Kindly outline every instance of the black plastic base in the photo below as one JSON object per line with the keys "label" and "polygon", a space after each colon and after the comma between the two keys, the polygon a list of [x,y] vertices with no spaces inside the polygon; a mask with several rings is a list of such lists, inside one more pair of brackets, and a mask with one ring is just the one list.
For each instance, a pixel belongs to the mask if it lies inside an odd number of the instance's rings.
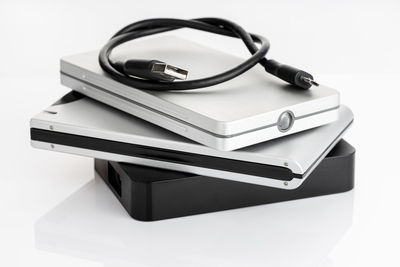
{"label": "black plastic base", "polygon": [[310,197],[343,192],[353,189],[354,183],[354,171],[355,149],[345,141],[341,140],[297,190],[290,190],[279,189],[215,178],[130,164],[112,162],[95,159],[95,169],[110,188],[131,216],[135,219],[143,221],[151,221],[224,210],[271,203]]}

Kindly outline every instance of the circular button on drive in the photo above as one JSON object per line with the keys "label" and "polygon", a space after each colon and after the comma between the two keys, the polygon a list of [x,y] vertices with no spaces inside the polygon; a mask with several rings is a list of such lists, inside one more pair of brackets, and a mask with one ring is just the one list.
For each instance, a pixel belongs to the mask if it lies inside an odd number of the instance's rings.
{"label": "circular button on drive", "polygon": [[277,124],[279,131],[284,132],[288,131],[292,126],[294,122],[294,116],[292,112],[290,111],[285,111],[279,116]]}

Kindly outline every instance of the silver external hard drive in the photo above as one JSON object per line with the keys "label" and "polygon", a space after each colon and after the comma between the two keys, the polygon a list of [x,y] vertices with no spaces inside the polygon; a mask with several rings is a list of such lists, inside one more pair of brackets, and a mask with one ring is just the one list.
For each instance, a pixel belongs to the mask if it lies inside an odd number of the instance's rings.
{"label": "silver external hard drive", "polygon": [[[104,73],[98,62],[98,50],[66,57],[61,60],[61,84],[92,98],[212,148],[223,151],[230,151],[319,126],[335,121],[338,117],[339,107],[339,93],[335,90],[324,86],[312,87],[308,90],[300,90],[288,85],[257,66],[236,78],[227,82],[203,89],[186,91],[148,91],[136,89],[117,82]],[[116,48],[112,55],[114,59],[132,58],[141,59],[157,59],[189,70],[188,80],[202,78],[222,72],[242,62],[241,58],[173,36],[162,36],[128,43]]]}
{"label": "silver external hard drive", "polygon": [[350,109],[345,106],[338,107],[338,118],[335,122],[303,132],[233,151],[219,151],[202,145],[187,139],[140,119],[84,96],[76,92],[71,92],[56,103],[34,117],[31,121],[31,142],[34,147],[44,149],[87,156],[95,158],[174,170],[218,178],[256,184],[283,189],[294,189],[301,185],[319,163],[336,144],[353,121],[353,115]]}

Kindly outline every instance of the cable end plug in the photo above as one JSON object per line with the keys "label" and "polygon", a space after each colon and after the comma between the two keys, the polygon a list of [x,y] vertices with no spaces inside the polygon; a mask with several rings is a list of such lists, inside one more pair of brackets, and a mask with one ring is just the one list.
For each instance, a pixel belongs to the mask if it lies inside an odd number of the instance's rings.
{"label": "cable end plug", "polygon": [[188,73],[188,71],[177,67],[172,65],[167,64],[163,62],[157,62],[153,64],[151,71],[154,75],[158,75],[159,76],[163,79],[170,81],[179,80],[186,80]]}
{"label": "cable end plug", "polygon": [[312,75],[306,72],[288,65],[282,65],[278,68],[276,76],[285,81],[300,88],[307,90],[308,89],[312,87],[310,86],[319,86],[319,84],[318,83],[314,81],[314,79]]}
{"label": "cable end plug", "polygon": [[186,80],[188,73],[188,71],[174,66],[158,60],[128,60],[122,63],[120,62],[114,63],[115,67],[124,74],[129,76],[133,76],[144,79],[151,80],[168,82],[172,82],[176,80]]}
{"label": "cable end plug", "polygon": [[296,68],[289,65],[287,65],[281,64],[273,60],[269,61],[271,67],[273,68],[266,68],[266,70],[281,79],[285,81],[302,89],[306,90],[310,88],[312,86],[319,86],[319,84],[318,83],[314,81],[314,79],[312,75],[306,72]]}
{"label": "cable end plug", "polygon": [[310,76],[300,76],[300,78],[303,82],[308,84],[310,87],[313,86],[319,86],[319,83],[318,83],[314,81],[312,76],[309,73],[308,75]]}

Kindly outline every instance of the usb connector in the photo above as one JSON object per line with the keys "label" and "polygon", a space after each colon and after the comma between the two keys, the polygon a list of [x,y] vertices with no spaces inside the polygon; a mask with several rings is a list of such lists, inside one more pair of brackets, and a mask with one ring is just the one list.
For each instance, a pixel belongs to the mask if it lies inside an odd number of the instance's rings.
{"label": "usb connector", "polygon": [[312,75],[302,70],[296,68],[289,65],[282,64],[274,60],[271,59],[267,61],[265,68],[266,71],[283,80],[291,84],[303,89],[308,89],[312,86],[320,86],[314,79]]}
{"label": "usb connector", "polygon": [[173,81],[177,79],[178,80],[186,80],[188,73],[188,71],[165,63],[163,62],[157,62],[159,63],[154,63],[151,72],[157,75],[161,75],[164,79]]}
{"label": "usb connector", "polygon": [[118,70],[128,76],[132,76],[138,78],[156,81],[172,82],[176,80],[186,80],[188,73],[188,71],[168,64],[164,62],[156,60],[128,60],[124,62],[117,62],[113,64],[118,67]]}

